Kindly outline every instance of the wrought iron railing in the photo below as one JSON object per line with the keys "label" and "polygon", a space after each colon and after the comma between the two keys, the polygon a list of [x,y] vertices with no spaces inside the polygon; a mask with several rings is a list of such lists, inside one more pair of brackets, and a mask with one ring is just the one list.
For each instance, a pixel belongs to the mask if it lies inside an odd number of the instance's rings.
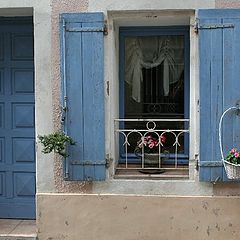
{"label": "wrought iron railing", "polygon": [[114,123],[115,131],[115,142],[119,160],[117,166],[118,169],[180,169],[186,169],[186,165],[188,164],[189,140],[189,119],[115,119]]}

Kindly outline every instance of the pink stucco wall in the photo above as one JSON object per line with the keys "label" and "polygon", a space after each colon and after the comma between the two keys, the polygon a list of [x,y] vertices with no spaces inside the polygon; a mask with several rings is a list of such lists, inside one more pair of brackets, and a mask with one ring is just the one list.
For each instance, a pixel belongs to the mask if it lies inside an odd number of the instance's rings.
{"label": "pink stucco wall", "polygon": [[240,8],[240,0],[216,0],[216,8]]}

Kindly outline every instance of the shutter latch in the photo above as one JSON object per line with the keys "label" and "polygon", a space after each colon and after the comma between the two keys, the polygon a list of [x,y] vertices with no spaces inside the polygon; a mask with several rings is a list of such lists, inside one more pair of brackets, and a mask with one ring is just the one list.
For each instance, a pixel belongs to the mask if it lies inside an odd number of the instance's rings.
{"label": "shutter latch", "polygon": [[66,118],[67,106],[67,98],[68,97],[64,96],[64,106],[62,106],[61,117],[61,121],[63,124]]}
{"label": "shutter latch", "polygon": [[195,168],[198,172],[199,170],[199,154],[195,154],[195,165],[196,163]]}
{"label": "shutter latch", "polygon": [[108,29],[106,21],[104,25],[103,32],[104,36],[107,36],[108,34]]}

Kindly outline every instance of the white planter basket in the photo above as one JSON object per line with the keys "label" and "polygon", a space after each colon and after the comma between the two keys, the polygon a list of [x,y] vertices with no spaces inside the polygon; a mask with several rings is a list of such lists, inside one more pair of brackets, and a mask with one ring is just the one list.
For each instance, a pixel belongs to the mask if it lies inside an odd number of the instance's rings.
{"label": "white planter basket", "polygon": [[234,164],[224,160],[224,166],[228,179],[236,180],[240,179],[240,165]]}
{"label": "white planter basket", "polygon": [[223,163],[228,179],[233,180],[239,180],[240,178],[240,164],[234,164],[229,162],[224,159],[223,149],[222,142],[221,130],[222,124],[223,119],[226,113],[231,110],[235,110],[239,111],[240,109],[238,104],[237,107],[231,107],[226,110],[225,110],[220,119],[219,126],[219,142],[220,146],[221,156]]}

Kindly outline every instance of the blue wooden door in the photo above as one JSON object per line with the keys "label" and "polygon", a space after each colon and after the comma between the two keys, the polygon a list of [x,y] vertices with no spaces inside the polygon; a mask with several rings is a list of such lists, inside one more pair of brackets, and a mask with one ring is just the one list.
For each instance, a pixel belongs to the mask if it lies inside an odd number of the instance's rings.
{"label": "blue wooden door", "polygon": [[0,218],[35,218],[35,159],[34,110],[34,73],[33,50],[33,36],[32,21],[29,19],[22,18],[20,19],[0,19]]}

